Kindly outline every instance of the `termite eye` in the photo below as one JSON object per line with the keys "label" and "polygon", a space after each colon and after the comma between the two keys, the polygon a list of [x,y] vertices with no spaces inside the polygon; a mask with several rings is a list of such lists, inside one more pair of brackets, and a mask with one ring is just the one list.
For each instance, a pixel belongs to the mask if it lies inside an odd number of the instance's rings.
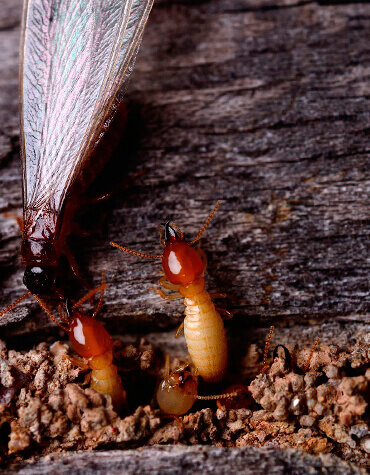
{"label": "termite eye", "polygon": [[23,281],[25,286],[29,289],[31,293],[39,295],[43,295],[48,293],[53,285],[54,281],[52,274],[47,270],[37,266],[27,266],[24,273]]}

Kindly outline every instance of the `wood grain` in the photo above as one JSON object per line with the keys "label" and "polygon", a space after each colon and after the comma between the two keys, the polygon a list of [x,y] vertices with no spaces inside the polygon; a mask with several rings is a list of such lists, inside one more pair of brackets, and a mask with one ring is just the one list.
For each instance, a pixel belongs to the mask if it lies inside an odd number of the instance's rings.
{"label": "wood grain", "polygon": [[263,450],[252,447],[237,449],[230,449],[199,446],[195,447],[175,446],[164,447],[156,446],[139,450],[86,452],[73,453],[62,456],[57,455],[12,469],[8,468],[7,473],[11,474],[18,473],[22,475],[36,474],[41,475],[55,471],[59,474],[84,474],[88,475],[100,473],[121,474],[196,474],[229,473],[231,465],[233,473],[260,475],[268,473],[272,475],[301,474],[319,474],[324,472],[329,475],[366,474],[365,470],[359,469],[331,455],[316,457],[293,450],[280,451],[276,450]]}
{"label": "wood grain", "polygon": [[[370,303],[369,280],[370,189],[369,144],[370,117],[369,58],[370,5],[366,2],[283,0],[159,0],[152,11],[127,97],[129,125],[121,146],[97,185],[99,191],[125,180],[119,192],[101,210],[90,210],[89,223],[104,213],[108,216],[99,234],[75,245],[83,272],[91,282],[98,282],[102,269],[106,269],[109,286],[100,318],[126,341],[134,341],[139,333],[173,355],[185,355],[184,339],[175,340],[169,331],[179,324],[183,308],[179,301],[164,302],[149,290],[158,277],[159,263],[123,255],[108,245],[113,240],[137,250],[157,253],[161,249],[157,236],[157,225],[170,218],[182,226],[187,236],[195,235],[218,198],[223,202],[202,243],[209,262],[207,277],[210,291],[228,291],[236,316],[228,324],[232,369],[237,379],[241,367],[236,363],[252,341],[262,343],[271,322],[278,326],[275,342],[309,344],[319,335],[325,343],[352,344],[369,323]],[[14,473],[49,473],[52,467],[59,473],[106,473],[138,473],[216,473],[215,467],[245,472],[252,466],[255,473],[359,473],[357,469],[330,456],[313,457],[290,451],[283,452],[254,449],[234,449],[167,447],[136,451],[75,454],[14,469]],[[19,149],[17,72],[21,0],[1,0],[0,23],[0,211],[21,214],[22,205]],[[50,334],[54,340],[59,330],[40,312],[35,302],[27,300],[1,319],[1,335],[18,347],[28,348]],[[19,254],[20,234],[14,220],[0,216],[0,307],[8,304],[24,292]]]}
{"label": "wood grain", "polygon": [[[217,199],[223,202],[202,243],[209,260],[208,275],[209,289],[228,292],[238,313],[234,326],[265,327],[271,323],[287,326],[340,322],[347,325],[367,323],[370,303],[369,284],[370,176],[368,134],[370,123],[369,100],[369,41],[370,5],[364,3],[326,5],[303,1],[209,1],[158,1],[149,22],[127,98],[131,121],[121,147],[101,183],[103,188],[112,177],[129,180],[104,210],[109,213],[101,233],[83,242],[76,250],[89,281],[98,283],[102,269],[107,269],[109,288],[102,317],[115,332],[163,330],[174,326],[182,311],[181,302],[164,302],[149,290],[158,277],[159,263],[124,255],[109,246],[111,239],[141,251],[158,252],[157,225],[172,217],[190,237],[195,235]],[[17,54],[21,2],[6,1],[0,17],[1,59],[0,86],[0,162],[1,166],[0,211],[21,213],[21,185],[18,159]],[[0,226],[1,305],[6,306],[24,291],[19,255],[20,235],[15,222],[1,216]],[[4,336],[27,334],[37,339],[51,323],[39,313],[36,304],[27,300],[1,320]]]}

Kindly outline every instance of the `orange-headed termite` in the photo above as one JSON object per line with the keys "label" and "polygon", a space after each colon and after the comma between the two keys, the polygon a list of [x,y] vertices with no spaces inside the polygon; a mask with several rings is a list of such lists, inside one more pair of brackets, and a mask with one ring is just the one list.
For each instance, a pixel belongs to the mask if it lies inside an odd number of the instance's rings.
{"label": "orange-headed termite", "polygon": [[[119,413],[126,404],[126,394],[122,385],[121,379],[117,372],[117,368],[113,363],[113,341],[104,326],[99,322],[95,318],[101,306],[104,292],[106,288],[106,284],[103,276],[103,281],[101,285],[89,292],[81,299],[72,306],[68,300],[66,302],[67,316],[61,310],[59,314],[61,322],[57,320],[46,305],[44,301],[36,297],[42,307],[52,320],[68,333],[69,339],[72,346],[77,353],[87,361],[87,366],[92,370],[90,374],[90,387],[103,394],[111,396],[113,408]],[[99,302],[92,316],[90,317],[79,309],[82,303],[101,290]],[[81,365],[81,363],[72,359],[77,365]]]}
{"label": "orange-headed termite", "polygon": [[194,240],[189,243],[185,242],[181,230],[169,221],[164,224],[164,241],[160,239],[165,248],[162,255],[151,255],[133,251],[114,243],[110,245],[137,256],[151,258],[161,258],[164,275],[159,281],[163,288],[176,291],[171,295],[166,295],[160,290],[156,291],[165,299],[184,298],[185,310],[185,318],[181,330],[183,326],[188,348],[192,361],[200,376],[207,382],[217,382],[221,380],[226,372],[227,362],[227,344],[223,321],[218,311],[229,314],[230,312],[215,308],[210,295],[205,289],[205,283],[204,274],[206,266],[199,253],[191,246],[198,241],[210,222],[220,204],[219,201]]}
{"label": "orange-headed termite", "polygon": [[188,369],[188,363],[184,364],[175,369],[174,371],[170,372],[170,362],[167,354],[166,358],[165,375],[158,388],[156,395],[158,404],[162,411],[168,414],[176,416],[182,415],[188,412],[192,407],[196,400],[210,400],[227,399],[236,396],[237,392],[232,392],[220,395],[198,396],[198,376],[196,371],[194,374]]}

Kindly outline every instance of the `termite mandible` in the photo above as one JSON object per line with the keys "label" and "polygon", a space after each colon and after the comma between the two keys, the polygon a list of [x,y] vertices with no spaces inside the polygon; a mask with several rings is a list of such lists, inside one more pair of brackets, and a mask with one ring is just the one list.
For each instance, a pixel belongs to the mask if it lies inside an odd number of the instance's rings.
{"label": "termite mandible", "polygon": [[73,274],[81,279],[75,260],[66,241],[69,234],[76,231],[79,225],[72,220],[76,210],[84,202],[86,189],[100,171],[118,143],[122,129],[126,121],[126,110],[121,101],[134,65],[153,0],[87,0],[83,2],[71,0],[24,0],[20,56],[20,132],[23,196],[23,218],[16,218],[22,230],[21,259],[26,268],[23,281],[28,290],[17,302],[32,294],[49,301],[60,302],[68,297],[67,282]]}
{"label": "termite mandible", "polygon": [[[163,288],[175,291],[175,293],[166,296],[161,290],[156,291],[165,299],[184,298],[185,310],[185,319],[179,330],[183,328],[188,348],[192,361],[200,376],[207,382],[219,382],[225,374],[227,365],[227,344],[223,321],[219,313],[212,302],[210,294],[205,290],[205,283],[204,274],[206,266],[199,253],[191,246],[198,241],[210,222],[220,204],[219,201],[195,238],[189,244],[183,240],[183,234],[179,228],[168,221],[164,226],[164,239],[160,241],[165,248],[163,254],[157,255],[151,255],[131,250],[112,242],[111,245],[121,250],[140,257],[162,259],[162,264],[164,275],[159,282]],[[230,315],[229,311],[219,310],[221,311]]]}

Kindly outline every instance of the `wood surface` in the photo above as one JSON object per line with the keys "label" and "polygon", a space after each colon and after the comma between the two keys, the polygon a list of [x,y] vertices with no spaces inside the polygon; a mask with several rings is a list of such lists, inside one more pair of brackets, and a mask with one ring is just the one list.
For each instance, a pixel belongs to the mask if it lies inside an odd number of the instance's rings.
{"label": "wood surface", "polygon": [[314,475],[324,473],[328,475],[346,475],[365,474],[366,472],[331,455],[316,457],[293,450],[280,451],[276,450],[263,450],[252,447],[237,449],[230,449],[198,446],[194,447],[176,446],[163,447],[155,446],[140,450],[85,452],[53,456],[6,471],[9,475],[16,473],[23,475],[47,475],[54,471],[61,475],[73,473],[78,475],[115,474],[141,474],[145,475],[161,474],[176,475],[197,474],[230,473],[230,466],[234,474],[263,475],[267,473],[272,475],[305,474]]}
{"label": "wood surface", "polygon": [[[201,244],[208,257],[208,289],[228,293],[236,316],[227,323],[232,352],[244,353],[252,341],[262,342],[271,323],[278,327],[276,340],[311,344],[318,334],[324,342],[354,343],[357,333],[369,325],[370,303],[369,280],[370,189],[369,142],[370,118],[369,55],[370,7],[369,2],[284,0],[159,0],[155,5],[146,29],[139,56],[126,98],[129,111],[129,123],[121,145],[95,188],[101,192],[121,182],[120,190],[103,206],[90,210],[83,220],[91,224],[105,215],[104,225],[96,224],[100,232],[74,246],[84,274],[90,282],[98,285],[102,269],[107,269],[108,288],[100,317],[110,331],[128,341],[140,333],[172,354],[186,354],[183,339],[175,341],[171,332],[181,321],[183,307],[180,301],[165,302],[149,289],[159,277],[160,262],[134,258],[108,246],[112,240],[139,251],[160,253],[157,225],[171,218],[191,237],[195,236],[217,200],[223,201]],[[0,19],[0,211],[21,215],[22,203],[19,158],[18,99],[18,45],[21,11],[21,0],[2,0]],[[29,299],[1,319],[0,336],[25,349],[49,335],[55,339],[59,331],[39,310],[37,303]],[[26,291],[22,285],[23,269],[19,257],[20,233],[14,220],[0,216],[0,308],[9,304]]]}

